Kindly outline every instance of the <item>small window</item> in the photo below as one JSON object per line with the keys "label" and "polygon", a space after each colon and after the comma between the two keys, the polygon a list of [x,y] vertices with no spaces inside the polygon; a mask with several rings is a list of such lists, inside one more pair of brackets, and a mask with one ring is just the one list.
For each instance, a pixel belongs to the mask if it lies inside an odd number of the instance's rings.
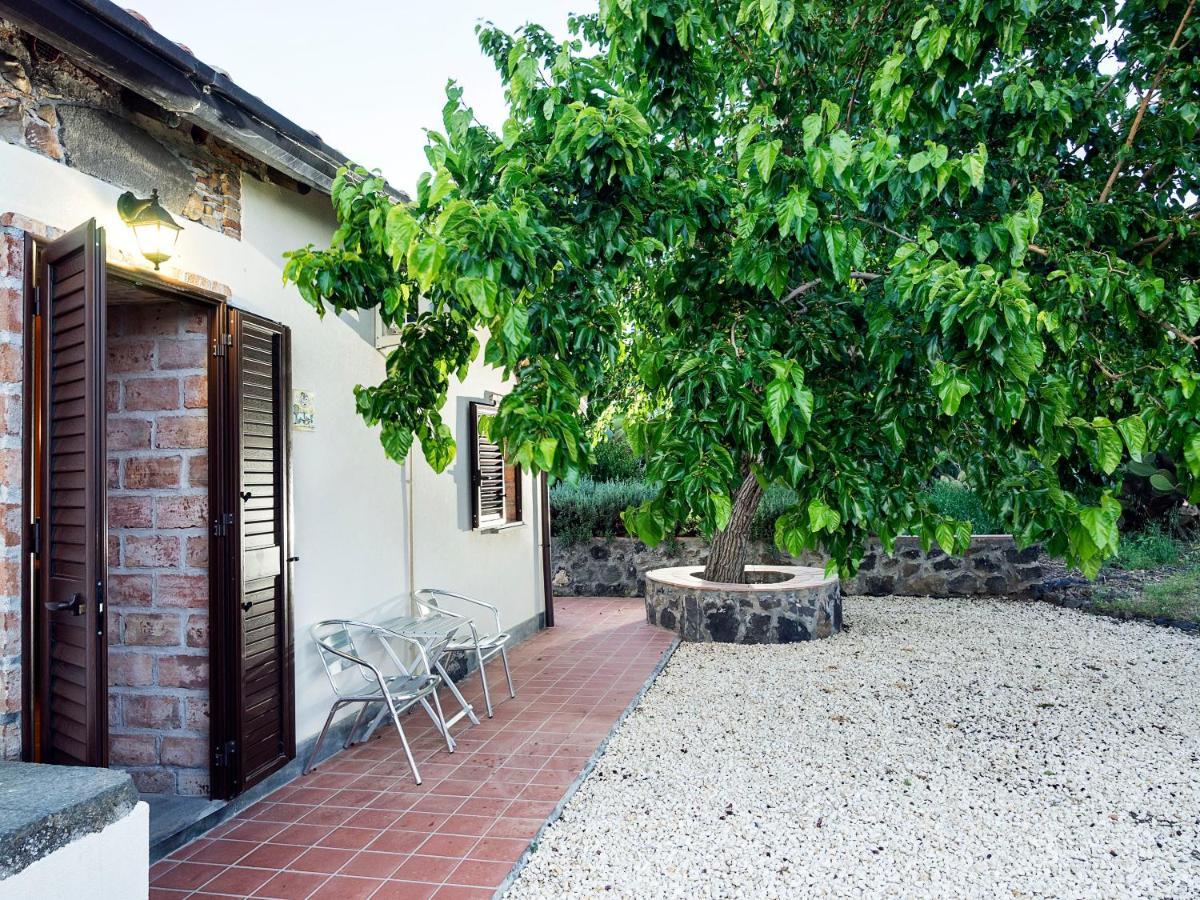
{"label": "small window", "polygon": [[479,419],[494,413],[495,405],[483,403],[471,403],[470,408],[472,491],[472,528],[488,530],[522,522],[521,507],[521,493],[522,481],[520,468],[505,461],[500,447],[484,435]]}

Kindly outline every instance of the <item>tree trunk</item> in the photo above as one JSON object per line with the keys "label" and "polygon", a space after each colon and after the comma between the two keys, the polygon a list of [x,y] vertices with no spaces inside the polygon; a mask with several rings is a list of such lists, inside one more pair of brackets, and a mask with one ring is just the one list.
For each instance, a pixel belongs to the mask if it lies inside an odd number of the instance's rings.
{"label": "tree trunk", "polygon": [[752,473],[748,473],[734,496],[730,520],[726,528],[714,535],[704,574],[706,580],[727,583],[743,583],[746,547],[752,521],[763,495],[763,491]]}

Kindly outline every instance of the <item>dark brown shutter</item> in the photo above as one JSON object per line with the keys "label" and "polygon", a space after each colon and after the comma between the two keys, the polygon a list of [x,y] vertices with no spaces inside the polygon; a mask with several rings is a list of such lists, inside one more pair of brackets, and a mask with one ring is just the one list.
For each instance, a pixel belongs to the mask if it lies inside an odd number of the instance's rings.
{"label": "dark brown shutter", "polygon": [[470,403],[470,439],[472,475],[472,524],[474,528],[503,523],[505,519],[505,465],[500,447],[486,438],[480,425],[480,419],[495,412],[495,406],[481,403]]}
{"label": "dark brown shutter", "polygon": [[105,256],[103,231],[92,220],[50,244],[40,253],[37,287],[40,321],[37,325],[39,368],[36,392],[41,433],[33,437],[39,444],[38,518],[41,538],[37,564],[37,639],[40,743],[40,762],[105,766],[108,758],[107,709],[107,653],[104,606],[107,553],[105,430]]}
{"label": "dark brown shutter", "polygon": [[230,310],[229,332],[231,339],[228,379],[231,388],[229,423],[234,430],[230,481],[237,485],[236,496],[229,501],[234,514],[229,534],[234,550],[230,576],[237,609],[233,611],[235,660],[238,667],[235,745],[227,757],[236,774],[234,792],[240,793],[282,767],[295,755],[291,608],[289,576],[290,536],[290,489],[288,423],[290,383],[288,331],[280,325],[237,310]]}

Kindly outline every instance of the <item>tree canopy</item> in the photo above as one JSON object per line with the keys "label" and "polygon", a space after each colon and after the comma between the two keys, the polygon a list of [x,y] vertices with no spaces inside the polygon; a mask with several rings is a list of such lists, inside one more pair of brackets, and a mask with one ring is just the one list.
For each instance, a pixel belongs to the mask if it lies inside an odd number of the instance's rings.
{"label": "tree canopy", "polygon": [[478,354],[517,380],[488,427],[522,466],[566,478],[586,468],[590,447],[578,410],[613,370],[634,373],[643,397],[624,424],[659,492],[625,517],[630,531],[653,544],[692,518],[709,534],[728,534],[767,483],[787,484],[799,499],[776,523],[776,542],[789,552],[820,548],[847,571],[855,567],[868,537],[914,533],[951,551],[965,550],[971,527],[940,515],[921,496],[932,476],[953,464],[1022,543],[1038,542],[1091,574],[1117,549],[1121,480],[1151,474],[1157,486],[1200,502],[1200,261],[1196,237],[1200,213],[1200,23],[1191,0],[967,0],[963,2],[739,0],[601,0],[597,13],[575,17],[565,43],[533,24],[512,35],[483,25],[479,40],[504,82],[510,115],[499,134],[479,123],[451,82],[442,133],[429,133],[427,172],[412,202],[397,203],[380,176],[354,169],[339,177],[332,192],[339,225],[330,247],[291,253],[285,274],[319,311],[376,308],[402,332],[382,383],[356,389],[358,410],[398,461],[416,441],[439,471],[454,459],[454,441],[439,416],[452,380]]}

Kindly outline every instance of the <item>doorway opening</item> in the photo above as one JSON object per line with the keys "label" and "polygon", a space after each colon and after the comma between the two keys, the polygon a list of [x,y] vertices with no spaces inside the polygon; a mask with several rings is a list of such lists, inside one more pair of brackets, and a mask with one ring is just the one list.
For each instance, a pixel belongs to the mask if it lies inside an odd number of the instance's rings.
{"label": "doorway opening", "polygon": [[109,273],[107,288],[106,367],[106,482],[108,517],[108,588],[107,592],[109,765],[128,770],[142,795],[210,797],[209,520],[209,336],[214,307],[182,298],[171,298]]}
{"label": "doorway opening", "polygon": [[291,600],[290,444],[286,416],[290,386],[290,342],[287,328],[230,306],[222,298],[146,272],[131,272],[106,265],[103,231],[90,222],[31,251],[32,288],[27,299],[28,519],[31,527],[26,592],[31,651],[25,657],[31,700],[24,712],[32,761],[125,768],[147,799],[197,805],[236,796],[276,772],[295,756]]}

